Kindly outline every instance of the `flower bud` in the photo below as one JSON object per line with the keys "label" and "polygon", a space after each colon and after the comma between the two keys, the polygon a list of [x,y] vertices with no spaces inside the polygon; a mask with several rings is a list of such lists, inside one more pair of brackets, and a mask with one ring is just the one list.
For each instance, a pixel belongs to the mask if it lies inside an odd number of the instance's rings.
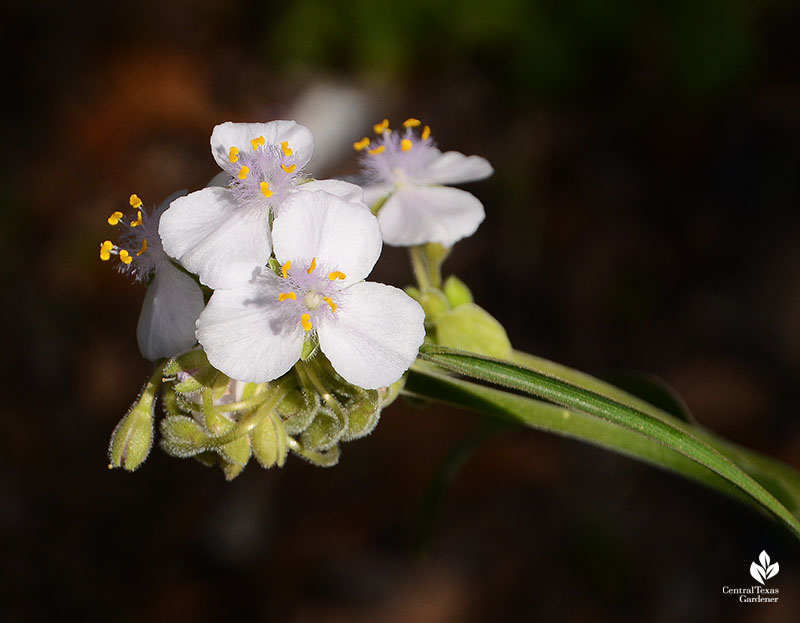
{"label": "flower bud", "polygon": [[286,430],[280,418],[273,414],[267,414],[253,430],[251,436],[252,452],[262,467],[267,468],[274,466],[282,467],[285,462],[288,451]]}
{"label": "flower bud", "polygon": [[502,325],[492,316],[482,308],[473,303],[467,303],[448,311],[436,320],[436,340],[438,344],[449,347],[500,359],[506,359],[510,357],[512,348],[506,332]]}
{"label": "flower bud", "polygon": [[181,458],[193,456],[205,450],[208,436],[198,422],[190,417],[179,415],[164,418],[161,422],[161,446],[168,454]]}
{"label": "flower bud", "polygon": [[452,275],[446,279],[443,288],[444,293],[451,307],[456,307],[473,302],[473,298],[471,292],[464,282]]}
{"label": "flower bud", "polygon": [[153,374],[143,389],[139,398],[129,411],[119,422],[112,434],[109,446],[109,468],[116,468],[121,467],[128,471],[133,471],[139,467],[147,457],[152,446],[153,438],[154,407],[156,395],[161,382],[161,368],[158,364]]}

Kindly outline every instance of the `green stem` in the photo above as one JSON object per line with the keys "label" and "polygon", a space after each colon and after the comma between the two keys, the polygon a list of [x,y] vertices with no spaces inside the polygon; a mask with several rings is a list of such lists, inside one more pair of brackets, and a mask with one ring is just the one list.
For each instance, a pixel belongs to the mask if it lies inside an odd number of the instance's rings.
{"label": "green stem", "polygon": [[286,381],[282,381],[277,384],[273,391],[269,393],[259,408],[253,411],[244,417],[228,432],[218,437],[213,437],[209,439],[206,445],[208,449],[222,447],[248,433],[256,427],[266,416],[270,414],[287,393]]}
{"label": "green stem", "polygon": [[409,248],[410,258],[413,272],[418,285],[421,290],[437,287],[434,282],[436,277],[431,274],[430,267],[426,255],[424,246],[413,246]]}

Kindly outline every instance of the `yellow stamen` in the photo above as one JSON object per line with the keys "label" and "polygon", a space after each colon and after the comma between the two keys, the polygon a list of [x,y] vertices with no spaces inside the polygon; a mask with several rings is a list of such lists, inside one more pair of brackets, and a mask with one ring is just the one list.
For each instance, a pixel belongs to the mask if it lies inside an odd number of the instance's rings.
{"label": "yellow stamen", "polygon": [[312,274],[314,270],[316,267],[316,257],[312,258],[312,261],[307,271],[308,274]]}
{"label": "yellow stamen", "polygon": [[293,151],[288,145],[288,141],[282,141],[281,144],[281,148],[283,152],[286,157],[290,157],[293,153]]}
{"label": "yellow stamen", "polygon": [[281,293],[278,298],[279,302],[282,302],[288,299],[292,300],[296,300],[297,297],[295,292],[291,292],[287,293]]}
{"label": "yellow stamen", "polygon": [[139,251],[137,251],[137,256],[139,256],[146,252],[148,247],[146,238],[143,238],[141,247]]}
{"label": "yellow stamen", "polygon": [[142,200],[136,194],[132,194],[129,199],[129,203],[133,208],[137,209],[142,206]]}
{"label": "yellow stamen", "polygon": [[306,313],[301,315],[301,323],[306,332],[310,331],[313,327],[313,326],[310,319],[310,314]]}
{"label": "yellow stamen", "polygon": [[287,173],[292,174],[295,170],[297,165],[295,164],[288,166],[281,164],[281,168]]}
{"label": "yellow stamen", "polygon": [[382,122],[374,125],[373,128],[374,132],[379,135],[389,128],[389,120],[385,118]]}
{"label": "yellow stamen", "polygon": [[231,163],[234,163],[238,161],[238,155],[239,151],[237,147],[233,146],[230,149],[229,155],[229,159]]}
{"label": "yellow stamen", "polygon": [[253,151],[257,151],[258,147],[264,145],[265,143],[265,138],[262,136],[260,136],[256,138],[251,140],[251,144]]}
{"label": "yellow stamen", "polygon": [[142,223],[142,213],[140,209],[138,212],[137,218],[135,221],[131,221],[130,224],[131,227],[136,227],[141,225]]}
{"label": "yellow stamen", "polygon": [[368,147],[370,143],[369,137],[365,137],[358,141],[353,143],[353,148],[357,151],[361,151]]}
{"label": "yellow stamen", "polygon": [[425,125],[421,134],[421,136],[422,140],[426,140],[430,137],[431,131],[429,126]]}
{"label": "yellow stamen", "polygon": [[288,271],[291,269],[292,262],[289,259],[282,267],[282,275],[284,279],[287,278]]}
{"label": "yellow stamen", "polygon": [[346,275],[342,272],[338,271],[334,271],[328,274],[328,276],[331,281],[338,279],[342,280],[346,279]]}
{"label": "yellow stamen", "polygon": [[381,145],[377,147],[368,151],[368,154],[373,155],[377,155],[383,153],[385,150],[385,145]]}
{"label": "yellow stamen", "polygon": [[239,178],[238,179],[242,180],[246,179],[249,173],[249,167],[243,165],[239,172],[237,176]]}
{"label": "yellow stamen", "polygon": [[131,263],[132,259],[132,258],[127,250],[121,250],[119,253],[119,257],[122,262],[126,264],[126,265]]}
{"label": "yellow stamen", "polygon": [[413,144],[411,140],[409,139],[402,139],[401,144],[401,150],[404,151],[408,151],[412,149]]}
{"label": "yellow stamen", "polygon": [[268,198],[272,196],[274,191],[270,190],[269,185],[266,181],[262,181],[260,184],[260,189],[263,195]]}
{"label": "yellow stamen", "polygon": [[408,118],[402,125],[406,128],[412,128],[417,127],[421,125],[421,121],[419,119],[413,118]]}
{"label": "yellow stamen", "polygon": [[334,312],[335,312],[337,308],[337,306],[332,300],[330,297],[324,297],[323,299],[330,307],[333,313]]}
{"label": "yellow stamen", "polygon": [[100,251],[100,259],[103,261],[108,261],[110,258],[110,252],[114,246],[110,240],[107,240],[102,243]]}
{"label": "yellow stamen", "polygon": [[123,213],[119,211],[115,211],[109,216],[107,220],[108,224],[114,226],[118,224],[120,220],[123,216]]}

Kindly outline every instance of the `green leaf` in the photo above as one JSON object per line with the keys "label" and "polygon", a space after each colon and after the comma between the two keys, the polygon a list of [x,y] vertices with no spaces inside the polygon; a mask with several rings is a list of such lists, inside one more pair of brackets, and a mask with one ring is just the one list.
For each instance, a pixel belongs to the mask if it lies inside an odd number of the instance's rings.
{"label": "green leaf", "polygon": [[[714,479],[694,468],[691,476],[713,485],[709,480],[719,485],[718,478],[723,479],[738,489],[738,497],[744,496],[757,503],[784,523],[800,539],[800,523],[797,518],[797,510],[800,505],[800,476],[789,467],[721,442],[708,432],[685,423],[651,406],[640,408],[643,402],[619,390],[611,390],[620,400],[608,396],[607,385],[595,379],[582,384],[586,376],[575,372],[570,380],[553,375],[557,364],[546,365],[539,369],[514,364],[435,346],[423,345],[420,355],[426,360],[449,371],[530,394],[562,406],[562,417],[571,424],[560,429],[569,435],[575,427],[575,416],[582,413],[615,425],[614,436],[606,438],[607,446],[631,455],[632,440],[629,435],[619,436],[619,428],[665,447],[710,472]],[[674,457],[662,455],[657,463],[685,474],[688,468],[684,463],[677,469]],[[583,438],[579,431],[587,425],[583,420],[575,436]],[[716,486],[730,495],[733,489]],[[421,394],[436,399],[437,395]]]}

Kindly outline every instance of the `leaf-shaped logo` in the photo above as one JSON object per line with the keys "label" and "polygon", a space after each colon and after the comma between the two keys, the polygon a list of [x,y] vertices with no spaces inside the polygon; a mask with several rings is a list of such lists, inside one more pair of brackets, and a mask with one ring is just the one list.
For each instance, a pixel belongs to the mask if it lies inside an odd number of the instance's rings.
{"label": "leaf-shaped logo", "polygon": [[762,585],[765,583],[765,580],[773,577],[779,573],[779,565],[777,562],[770,565],[770,557],[763,549],[759,556],[759,560],[760,564],[752,561],[750,568],[750,573],[752,577]]}

